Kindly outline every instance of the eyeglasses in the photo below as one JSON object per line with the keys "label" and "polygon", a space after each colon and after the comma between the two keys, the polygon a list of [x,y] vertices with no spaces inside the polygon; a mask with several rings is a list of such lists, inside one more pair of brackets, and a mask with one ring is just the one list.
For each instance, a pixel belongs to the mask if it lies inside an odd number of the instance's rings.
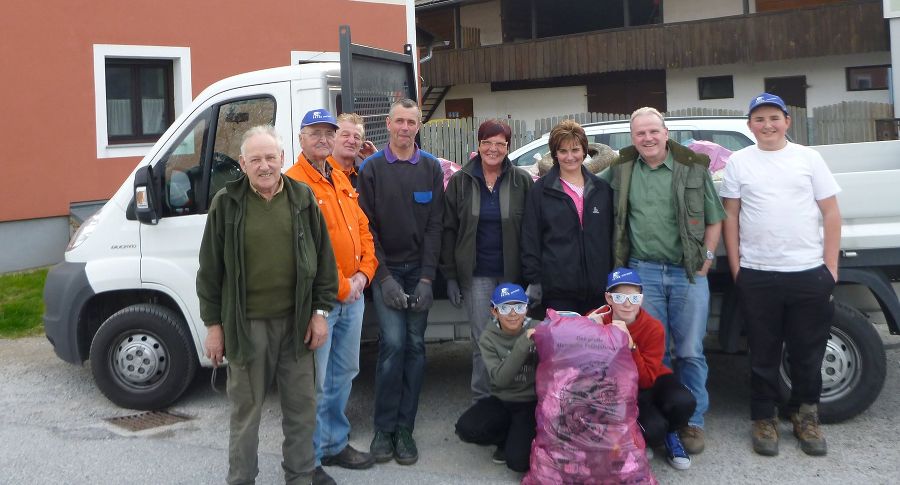
{"label": "eyeglasses", "polygon": [[643,295],[641,294],[610,293],[611,298],[614,303],[619,304],[625,304],[626,300],[631,302],[634,305],[639,305],[642,301]]}
{"label": "eyeglasses", "polygon": [[521,303],[511,304],[505,303],[494,306],[501,315],[507,315],[514,311],[518,314],[524,314],[527,310],[527,303]]}
{"label": "eyeglasses", "polygon": [[508,142],[502,141],[504,142],[496,142],[488,140],[481,140],[479,143],[481,147],[487,148],[491,148],[504,149],[508,146]]}
{"label": "eyeglasses", "polygon": [[314,131],[307,131],[302,133],[309,137],[317,139],[326,138],[331,139],[335,138],[335,131],[331,130],[318,130]]}

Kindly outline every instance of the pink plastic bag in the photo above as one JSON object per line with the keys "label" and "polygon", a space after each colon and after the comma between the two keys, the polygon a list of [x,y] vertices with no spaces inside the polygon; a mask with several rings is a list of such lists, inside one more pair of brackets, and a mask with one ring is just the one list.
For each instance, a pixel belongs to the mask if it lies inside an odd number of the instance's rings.
{"label": "pink plastic bag", "polygon": [[571,484],[656,484],[644,452],[645,444],[637,420],[638,374],[628,346],[628,337],[620,330],[610,325],[600,325],[586,317],[562,315],[548,309],[546,319],[533,335],[539,358],[536,374],[537,407],[536,411],[537,433],[532,445],[530,469],[521,481],[523,485]]}
{"label": "pink plastic bag", "polygon": [[702,140],[694,140],[687,145],[692,151],[708,155],[710,159],[709,172],[714,173],[720,170],[724,169],[732,154],[732,151],[720,145],[713,142]]}

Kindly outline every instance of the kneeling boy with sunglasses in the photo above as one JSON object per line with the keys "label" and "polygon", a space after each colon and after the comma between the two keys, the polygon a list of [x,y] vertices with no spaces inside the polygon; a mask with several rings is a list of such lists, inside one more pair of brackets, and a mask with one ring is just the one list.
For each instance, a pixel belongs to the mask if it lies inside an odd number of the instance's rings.
{"label": "kneeling boy with sunglasses", "polygon": [[665,331],[661,322],[642,309],[642,284],[637,272],[627,268],[618,268],[608,275],[605,299],[608,304],[592,312],[587,316],[601,323],[614,325],[629,335],[629,344],[638,372],[638,399],[639,415],[638,419],[648,448],[665,446],[668,463],[676,469],[684,470],[690,467],[691,461],[680,440],[677,430],[687,425],[696,405],[694,396],[663,363],[665,347]]}
{"label": "kneeling boy with sunglasses", "polygon": [[515,471],[524,472],[529,468],[531,443],[536,433],[535,409],[536,405],[535,376],[537,357],[531,336],[534,332],[531,319],[526,319],[528,299],[522,286],[510,283],[502,283],[495,288],[491,298],[493,323],[487,325],[478,343],[491,383],[491,396],[480,400],[463,413],[456,424],[456,433],[465,442],[498,446],[492,457],[495,463],[502,464]]}

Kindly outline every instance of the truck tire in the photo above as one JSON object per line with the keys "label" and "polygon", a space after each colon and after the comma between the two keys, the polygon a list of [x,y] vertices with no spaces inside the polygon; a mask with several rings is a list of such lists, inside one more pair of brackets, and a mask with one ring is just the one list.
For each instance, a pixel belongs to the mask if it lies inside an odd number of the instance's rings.
{"label": "truck tire", "polygon": [[197,368],[194,347],[181,317],[166,307],[153,304],[135,304],[116,312],[103,323],[93,338],[90,350],[90,365],[96,385],[109,400],[122,407],[140,410],[158,410],[169,405],[181,396],[193,379]]}
{"label": "truck tire", "polygon": [[[835,315],[822,364],[822,376],[823,384],[819,407],[819,416],[822,423],[835,423],[849,419],[866,410],[877,398],[884,384],[886,373],[886,357],[881,337],[873,326],[860,311],[835,300]],[[790,395],[790,381],[787,369],[789,357],[784,351],[780,371],[782,400],[786,402]]]}

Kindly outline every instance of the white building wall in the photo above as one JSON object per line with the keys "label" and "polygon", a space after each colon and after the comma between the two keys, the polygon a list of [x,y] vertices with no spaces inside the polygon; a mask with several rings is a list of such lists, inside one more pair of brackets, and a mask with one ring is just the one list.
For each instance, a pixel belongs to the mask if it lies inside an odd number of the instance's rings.
{"label": "white building wall", "polygon": [[[677,70],[671,69],[667,71],[667,105],[669,110],[692,107],[722,108],[746,110],[749,100],[764,90],[764,78],[804,75],[809,86],[807,90],[807,108],[834,104],[843,101],[867,101],[887,103],[892,102],[889,90],[857,91],[847,91],[845,67],[891,64],[890,52],[859,55],[834,56],[762,63],[751,65],[727,65]],[[699,100],[698,77],[733,75],[734,99]]]}
{"label": "white building wall", "polygon": [[[584,113],[587,109],[586,86],[580,86],[491,92],[489,83],[452,86],[445,99],[473,98],[474,117],[526,120],[529,131],[533,129],[535,119],[564,114]],[[445,102],[435,113],[435,118],[446,117]]]}
{"label": "white building wall", "polygon": [[[743,14],[743,0],[680,0],[677,2],[664,2],[663,11],[664,23],[670,23],[713,18],[738,15]],[[755,1],[750,0],[750,13],[755,13]]]}
{"label": "white building wall", "polygon": [[466,5],[460,7],[460,25],[466,27],[473,27],[482,29],[480,38],[481,45],[493,45],[502,43],[501,12],[501,6],[499,1]]}

